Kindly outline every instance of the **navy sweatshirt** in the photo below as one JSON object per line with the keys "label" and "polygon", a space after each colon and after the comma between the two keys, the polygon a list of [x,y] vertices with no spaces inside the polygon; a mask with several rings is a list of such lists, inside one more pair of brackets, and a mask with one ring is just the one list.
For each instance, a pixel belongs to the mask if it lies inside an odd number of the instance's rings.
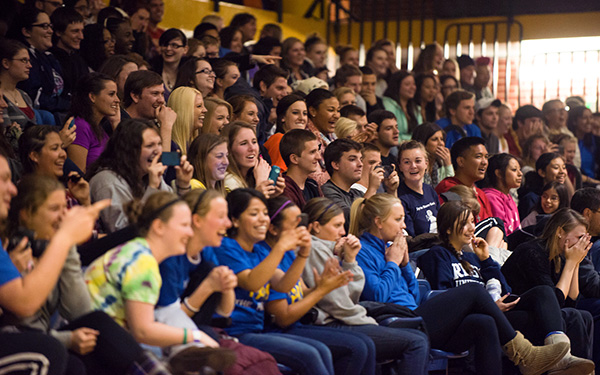
{"label": "navy sweatshirt", "polygon": [[433,187],[427,184],[423,184],[423,195],[411,189],[402,181],[399,186],[398,191],[398,196],[404,206],[406,230],[411,237],[426,233],[437,233],[437,215],[439,208],[439,198]]}
{"label": "navy sweatshirt", "polygon": [[463,259],[472,264],[473,272],[471,275],[465,270],[456,256],[450,250],[440,246],[434,246],[429,250],[418,258],[417,263],[433,289],[447,289],[460,286],[469,283],[477,283],[485,286],[487,281],[494,278],[500,281],[502,288],[502,295],[512,292],[500,269],[500,265],[490,257],[484,261],[480,261],[476,254],[469,252],[463,252]]}

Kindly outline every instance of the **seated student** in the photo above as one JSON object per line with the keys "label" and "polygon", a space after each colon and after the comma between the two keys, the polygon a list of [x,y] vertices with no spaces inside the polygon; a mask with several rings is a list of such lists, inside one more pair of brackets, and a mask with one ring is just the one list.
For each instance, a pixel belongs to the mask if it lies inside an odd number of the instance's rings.
{"label": "seated student", "polygon": [[268,64],[261,67],[254,75],[252,85],[254,89],[252,92],[258,102],[259,116],[260,122],[257,128],[259,135],[259,143],[263,144],[273,132],[273,126],[269,119],[273,107],[278,107],[280,99],[289,94],[287,83],[288,73],[275,64]]}
{"label": "seated student", "polygon": [[474,109],[475,103],[473,94],[467,91],[461,90],[457,90],[449,95],[446,99],[444,104],[446,109],[446,117],[437,121],[437,123],[446,133],[446,147],[450,149],[456,141],[464,137],[481,137],[481,131],[473,122],[475,113]]}
{"label": "seated student", "polygon": [[215,74],[210,63],[203,58],[191,57],[189,59],[182,63],[177,72],[177,79],[175,83],[175,88],[186,86],[194,88],[201,92],[204,98],[206,99],[213,89],[215,81]]}
{"label": "seated student", "polygon": [[[599,308],[600,304],[600,217],[600,190],[593,188],[584,188],[575,192],[571,200],[571,208],[579,213],[589,222],[588,231],[591,237],[592,246],[589,251],[587,256],[582,260],[579,266],[579,286],[581,297],[577,302],[577,308],[588,311],[592,314],[594,321],[594,337],[600,337],[600,312]],[[600,342],[595,339],[593,349],[593,359],[597,366],[600,362]]]}
{"label": "seated student", "polygon": [[113,130],[120,123],[119,108],[120,100],[117,95],[117,87],[115,82],[109,77],[101,73],[91,73],[79,79],[71,103],[71,113],[75,117],[73,121],[77,128],[75,140],[67,149],[68,156],[83,173],[95,161],[105,149],[109,136],[100,123],[107,117]]}
{"label": "seated student", "polygon": [[409,140],[413,130],[420,124],[424,122],[421,113],[421,109],[415,100],[416,85],[414,75],[406,70],[400,70],[392,75],[389,79],[389,84],[382,99],[385,109],[392,112],[396,117],[398,123],[399,135],[400,139],[405,140]]}
{"label": "seated student", "polygon": [[173,90],[169,96],[168,105],[178,115],[173,125],[172,132],[172,147],[173,151],[178,151],[182,155],[186,155],[193,140],[199,135],[204,123],[204,119],[207,111],[201,92],[195,89],[188,87],[182,87]]}
{"label": "seated student", "polygon": [[[359,68],[354,65],[341,65],[336,71],[334,78],[335,86],[336,89],[344,87],[349,88],[353,90],[355,94],[356,105],[364,111],[368,110],[367,109],[366,103],[360,94],[362,87],[362,76],[363,74]],[[343,108],[345,106],[340,103]]]}
{"label": "seated student", "polygon": [[25,44],[29,49],[29,55],[31,66],[28,79],[18,83],[17,87],[26,92],[33,101],[33,107],[52,112],[67,113],[70,103],[70,96],[64,87],[64,80],[59,62],[53,54],[48,51],[52,46],[52,26],[49,15],[35,7],[24,7],[16,19],[11,31],[12,36]]}
{"label": "seated student", "polygon": [[492,216],[492,211],[490,203],[485,193],[474,184],[476,182],[484,179],[488,165],[488,153],[485,147],[483,138],[477,137],[465,137],[457,141],[451,148],[451,158],[455,173],[455,177],[448,177],[441,181],[435,188],[436,192],[440,195],[449,190],[452,186],[460,184],[472,188],[475,192],[478,201],[481,207],[481,211],[476,219],[476,223]]}
{"label": "seated student", "polygon": [[54,46],[49,50],[57,59],[60,63],[65,86],[64,87],[67,93],[72,94],[80,77],[84,76],[90,72],[88,65],[79,53],[81,43],[83,39],[84,19],[75,9],[67,7],[62,7],[53,12],[50,18],[54,30],[53,41]]}
{"label": "seated student", "polygon": [[[149,358],[131,336],[105,314],[101,312],[92,312],[91,303],[83,277],[77,248],[72,245],[58,280],[43,306],[28,318],[20,318],[9,312],[3,316],[3,326],[18,326],[22,330],[37,330],[48,333],[59,340],[70,352],[69,372],[84,371],[101,374],[132,373],[135,367]],[[19,229],[26,229],[34,232],[37,243],[27,254],[20,254],[9,249],[9,255],[17,261],[17,266],[22,274],[30,271],[34,261],[41,256],[40,242],[47,242],[57,235],[57,227],[66,214],[67,201],[64,186],[53,177],[38,175],[30,175],[23,178],[19,185],[19,194],[13,199],[9,216],[8,227],[5,234],[8,238],[22,240],[19,236]],[[55,312],[70,323],[58,330],[51,330],[51,317]],[[161,364],[157,360],[157,367],[162,368]],[[120,355],[114,356],[116,350]],[[102,339],[97,338],[102,334]]]}
{"label": "seated student", "polygon": [[196,137],[190,146],[189,151],[187,155],[194,168],[193,178],[190,182],[192,189],[213,189],[225,193],[224,181],[229,163],[227,145],[227,139],[213,134],[204,134],[204,135]]}
{"label": "seated student", "polygon": [[[375,374],[375,348],[373,342],[368,336],[355,332],[348,332],[338,329],[300,323],[301,318],[326,295],[335,290],[348,284],[352,277],[351,271],[342,272],[340,264],[329,264],[318,279],[314,288],[309,289],[300,277],[290,292],[286,293],[271,292],[266,307],[266,312],[272,315],[274,319],[273,324],[267,330],[316,339],[329,347],[332,353],[336,374]],[[271,220],[266,240],[257,244],[270,252],[287,230],[297,229],[301,216],[301,210],[285,197],[278,197],[268,200],[268,207]],[[284,254],[275,277],[281,277],[282,273],[300,265],[304,268],[304,261],[299,262],[296,260],[308,255],[290,250]]]}
{"label": "seated student", "polygon": [[[0,268],[2,269],[0,281],[0,304],[5,314],[10,313],[21,318],[26,318],[36,313],[46,302],[58,281],[65,261],[72,247],[87,240],[90,236],[99,212],[109,202],[103,201],[89,207],[76,207],[67,212],[55,230],[55,234],[47,244],[35,267],[21,275],[19,271],[9,257],[4,247],[0,245]],[[0,357],[2,361],[0,370],[7,373],[13,372],[15,364],[21,368],[35,368],[42,372],[46,371],[49,375],[63,375],[67,366],[67,352],[60,342],[48,335],[34,331],[27,332],[0,332]],[[0,217],[4,222],[7,218],[10,206],[10,200],[17,195],[17,189],[11,181],[11,172],[6,157],[0,154],[0,194],[5,198],[0,203]],[[31,254],[26,240],[22,239],[13,249],[14,255]]]}
{"label": "seated student", "polygon": [[432,186],[424,183],[424,174],[427,168],[428,160],[425,148],[420,142],[413,140],[402,143],[399,147],[399,152],[398,159],[400,167],[400,173],[404,176],[397,191],[398,197],[401,201],[404,208],[405,215],[406,232],[412,237],[426,233],[437,233],[437,226],[436,219],[440,204],[438,196]]}
{"label": "seated student", "polygon": [[359,92],[364,99],[366,103],[366,114],[369,115],[374,111],[379,109],[384,110],[385,108],[381,97],[377,96],[376,93],[377,77],[373,70],[369,66],[365,66],[360,68],[363,75],[362,80],[361,90]]}
{"label": "seated student", "polygon": [[223,100],[215,98],[206,98],[204,103],[207,110],[201,131],[202,134],[211,134],[220,135],[223,127],[229,124],[232,114],[233,109],[229,103]]}
{"label": "seated student", "polygon": [[63,148],[61,139],[56,127],[47,125],[38,125],[27,128],[23,134],[19,139],[19,155],[23,171],[23,175],[32,174],[45,175],[61,181],[66,181],[67,188],[66,193],[69,208],[76,204],[87,205],[91,204],[89,185],[87,181],[75,171],[69,173],[65,177],[64,166],[67,155]]}
{"label": "seated student", "polygon": [[223,135],[227,140],[229,164],[224,182],[226,191],[230,192],[235,189],[245,187],[255,188],[260,191],[265,195],[270,196],[277,196],[283,193],[285,186],[285,181],[280,174],[275,182],[269,179],[271,168],[268,162],[259,155],[259,145],[256,137],[255,126],[245,122],[239,121],[234,121],[223,128]]}
{"label": "seated student", "polygon": [[486,174],[486,188],[482,189],[490,202],[492,215],[500,219],[504,222],[505,232],[507,236],[521,228],[521,222],[516,204],[510,193],[510,189],[518,188],[521,184],[523,176],[518,159],[510,154],[503,153],[492,156],[489,160],[489,165]]}
{"label": "seated student", "polygon": [[413,132],[412,139],[418,141],[424,145],[427,151],[428,159],[428,163],[426,172],[424,176],[424,182],[434,187],[445,178],[454,176],[454,170],[452,164],[450,151],[445,145],[445,133],[436,123],[426,122],[417,127]]}
{"label": "seated student", "polygon": [[553,145],[547,137],[543,134],[534,134],[524,141],[522,149],[522,154],[523,173],[526,174],[531,171],[535,171],[535,164],[541,155],[548,152],[556,152],[556,145]]}
{"label": "seated student", "polygon": [[[194,234],[187,243],[186,254],[168,258],[159,265],[162,283],[155,313],[157,321],[171,325],[194,330],[199,328],[222,345],[230,345],[229,340],[221,337],[211,327],[211,319],[215,312],[222,316],[229,316],[234,308],[235,295],[234,290],[237,285],[237,277],[227,266],[218,266],[206,259],[202,259],[202,251],[206,246],[220,247],[224,232],[232,226],[227,214],[227,203],[221,194],[216,191],[195,190],[186,194],[183,198],[192,211],[192,229]],[[278,374],[276,362],[269,354],[256,349],[238,344],[243,347],[245,359],[251,356],[251,361],[246,368],[239,360],[225,373],[230,375],[253,371],[258,371],[263,374]],[[234,345],[231,349],[236,350],[240,346]]]}
{"label": "seated student", "polygon": [[555,181],[562,184],[566,184],[569,198],[573,195],[573,189],[567,176],[565,162],[559,153],[545,153],[540,156],[536,162],[535,166],[536,170],[530,172],[525,175],[525,182],[518,191],[519,197],[519,202],[518,206],[520,218],[526,218],[529,214],[538,203],[542,193],[542,188],[550,182]]}
{"label": "seated student", "polygon": [[415,95],[415,99],[418,103],[421,109],[421,115],[423,119],[423,122],[432,122],[439,119],[436,101],[436,98],[440,97],[438,86],[438,77],[432,73],[423,73],[416,76],[416,83],[417,89]]}
{"label": "seated student", "polygon": [[575,163],[578,147],[576,138],[568,134],[559,134],[552,137],[551,141],[558,146],[558,153],[561,154],[565,161],[568,176],[575,190],[581,189],[583,181],[584,182],[597,185],[600,181],[589,177],[585,177],[581,174],[580,169],[576,167]]}
{"label": "seated student", "polygon": [[585,218],[575,211],[564,207],[549,218],[540,237],[536,239],[523,243],[516,248],[502,267],[502,272],[515,293],[521,294],[539,285],[550,286],[554,291],[555,297],[562,309],[567,325],[567,333],[572,342],[572,350],[575,355],[586,358],[591,358],[593,336],[592,332],[593,318],[589,312],[573,308],[580,294],[579,285],[579,267],[592,245],[590,241],[591,237],[586,230],[588,224]]}
{"label": "seated student", "polygon": [[215,75],[215,80],[213,89],[209,95],[209,96],[218,98],[224,100],[225,90],[234,84],[240,76],[240,71],[236,63],[225,59],[216,59],[211,61],[211,65]]}
{"label": "seated student", "polygon": [[373,143],[379,148],[381,155],[381,164],[385,166],[390,166],[394,165],[398,171],[397,154],[397,149],[399,138],[399,133],[397,125],[396,116],[391,112],[384,110],[376,110],[369,115],[369,122],[377,125],[377,137]]}
{"label": "seated student", "polygon": [[233,226],[227,230],[229,237],[224,238],[220,247],[205,249],[203,256],[216,264],[229,266],[238,278],[238,285],[235,290],[236,302],[234,310],[231,316],[232,323],[226,330],[228,334],[238,337],[241,343],[269,352],[279,362],[291,368],[296,372],[303,375],[316,374],[334,375],[330,351],[323,343],[312,339],[280,333],[262,333],[265,324],[264,305],[268,300],[270,293],[274,291],[286,293],[292,289],[301,274],[306,258],[298,257],[289,271],[277,279],[273,277],[284,273],[277,268],[286,252],[299,247],[299,253],[304,255],[310,250],[310,237],[306,229],[302,227],[284,233],[269,252],[256,244],[265,239],[270,223],[266,201],[263,195],[256,190],[243,188],[234,190],[227,195],[228,214]]}
{"label": "seated student", "polygon": [[[113,79],[117,85],[117,94],[122,103],[124,99],[124,89],[125,83],[130,73],[138,70],[138,65],[134,60],[128,57],[120,55],[110,56],[99,68],[98,72],[105,74]],[[120,111],[123,111],[122,106]]]}
{"label": "seated student", "polygon": [[365,129],[368,123],[366,114],[364,110],[355,105],[346,105],[340,109],[340,118],[346,118],[352,120],[356,122],[358,131],[361,132]]}
{"label": "seated student", "polygon": [[[504,302],[511,290],[500,270],[500,266],[489,256],[488,243],[482,238],[475,238],[474,233],[475,228],[474,217],[469,205],[455,201],[444,204],[440,209],[438,217],[438,228],[443,245],[433,247],[418,259],[419,265],[434,289],[451,289],[474,283],[482,290],[483,285],[498,307],[498,311],[503,311],[508,323],[521,331],[534,342],[544,342],[546,346],[558,343],[569,344],[569,337],[562,332],[563,326],[560,307],[553,295],[552,289],[545,286],[520,291],[521,296],[512,302]],[[553,373],[559,373],[567,370],[583,374],[589,374],[594,367],[591,361],[573,356],[569,353],[552,358],[546,369]],[[465,251],[465,247],[470,247],[473,252]],[[573,341],[581,339],[573,337]],[[543,349],[550,350],[547,346]],[[541,369],[539,373],[546,371]]]}
{"label": "seated student", "polygon": [[415,329],[410,329],[380,326],[375,319],[367,315],[367,310],[357,302],[365,284],[364,273],[356,261],[361,245],[357,238],[352,235],[345,236],[343,210],[327,198],[315,198],[307,204],[304,211],[308,216],[312,237],[312,248],[302,276],[308,287],[313,288],[318,284],[313,269],[318,273],[322,273],[332,260],[341,266],[345,273],[350,272],[354,275],[348,285],[340,287],[323,297],[316,305],[318,313],[316,324],[365,334],[373,340],[378,360],[401,360],[396,367],[398,374],[426,374],[425,368],[429,350],[428,340],[424,333]]}
{"label": "seated student", "polygon": [[138,226],[140,236],[109,251],[91,263],[85,274],[85,280],[94,308],[103,311],[124,328],[130,331],[137,341],[144,344],[162,348],[174,372],[183,371],[197,371],[204,365],[220,371],[230,367],[235,360],[235,355],[228,349],[220,349],[218,343],[211,337],[200,330],[179,327],[175,324],[165,324],[155,320],[154,307],[158,300],[162,281],[158,265],[169,257],[185,254],[187,243],[193,234],[191,227],[191,213],[186,203],[171,192],[159,192],[149,197],[142,208],[140,201],[133,201],[127,206],[131,215],[140,215],[129,219]]}
{"label": "seated student", "polygon": [[280,99],[276,109],[277,119],[277,125],[275,133],[263,144],[267,149],[273,165],[280,167],[282,171],[286,171],[287,167],[282,158],[279,148],[280,143],[282,138],[285,133],[293,129],[305,129],[308,120],[306,104],[303,98],[295,94],[291,94]]}
{"label": "seated student", "polygon": [[310,130],[294,129],[288,132],[282,137],[279,148],[284,163],[289,167],[283,176],[285,180],[285,188],[283,194],[287,197],[295,204],[302,209],[309,200],[316,197],[324,196],[317,182],[308,176],[314,173],[319,167],[318,163],[321,159],[320,144],[316,136]]}
{"label": "seated student", "polygon": [[530,226],[534,226],[538,223],[540,216],[545,216],[554,214],[557,211],[562,208],[569,207],[569,197],[565,185],[556,181],[551,181],[542,187],[542,194],[534,209],[522,220],[522,227],[525,228]]}
{"label": "seated student", "polygon": [[[307,129],[313,132],[321,144],[320,152],[322,157],[328,145],[335,140],[335,124],[339,118],[339,102],[332,92],[319,88],[312,90],[305,99],[307,105],[309,121],[307,125]],[[323,159],[319,164],[319,168],[312,176],[321,186],[329,179]]]}
{"label": "seated student", "polygon": [[325,151],[325,163],[328,174],[332,177],[321,187],[323,194],[343,209],[348,227],[350,223],[350,208],[354,200],[363,196],[367,198],[375,194],[383,182],[386,190],[392,194],[397,195],[399,180],[397,173],[393,174],[394,170],[386,179],[384,169],[372,167],[369,179],[370,184],[364,194],[360,190],[352,189],[352,185],[361,179],[363,166],[361,152],[362,146],[357,142],[347,139],[337,139],[329,145]]}
{"label": "seated student", "polygon": [[[417,315],[422,317],[430,337],[432,347],[457,352],[461,352],[474,345],[477,373],[488,374],[501,374],[500,344],[510,360],[519,366],[522,373],[540,374],[554,365],[563,357],[569,347],[565,343],[541,348],[533,348],[531,343],[514,329],[484,289],[477,285],[463,285],[417,306],[419,291],[415,276],[409,263],[408,247],[403,232],[404,226],[404,212],[401,202],[396,198],[387,194],[378,194],[368,199],[360,199],[353,204],[351,233],[359,234],[362,248],[356,259],[365,274],[365,286],[360,299],[401,305],[415,311]],[[560,324],[560,315],[556,307],[557,317],[553,322]],[[459,304],[451,302],[458,300],[463,302]],[[392,241],[392,245],[387,247],[386,243]],[[533,355],[532,349],[540,354]]]}
{"label": "seated student", "polygon": [[596,179],[600,178],[599,169],[600,165],[598,161],[600,157],[600,138],[594,135],[592,124],[593,119],[591,110],[584,106],[577,106],[569,110],[567,125],[577,139],[581,158],[581,173],[589,178]]}
{"label": "seated student", "polygon": [[534,135],[543,133],[543,115],[541,111],[532,105],[525,105],[518,108],[513,119],[512,126],[504,136],[509,150],[509,153],[520,158],[522,155],[522,151],[525,141]]}
{"label": "seated student", "polygon": [[163,151],[168,152],[171,150],[171,143],[172,131],[177,115],[173,110],[165,105],[164,90],[162,77],[158,73],[146,70],[139,70],[129,74],[125,83],[123,105],[122,120],[129,118],[150,120],[159,124],[160,134],[163,146]]}
{"label": "seated student", "polygon": [[378,147],[371,143],[363,143],[361,151],[363,166],[360,180],[353,184],[352,183],[351,189],[355,189],[361,191],[364,195],[370,186],[375,186],[377,183],[377,190],[380,190],[381,186],[381,179],[379,173],[376,173],[371,177],[373,169],[376,168],[381,167],[381,155]]}
{"label": "seated student", "polygon": [[498,110],[502,104],[500,100],[492,98],[480,98],[475,104],[475,113],[478,126],[481,132],[481,135],[485,142],[485,145],[491,155],[499,154],[499,147],[500,145],[499,140],[495,133],[498,123]]}
{"label": "seated student", "polygon": [[[111,205],[100,213],[101,223],[105,231],[110,233],[123,228],[130,224],[124,209],[123,205],[135,199],[142,199],[151,195],[159,190],[172,191],[162,177],[166,168],[159,160],[163,150],[159,131],[154,124],[148,121],[131,119],[122,122],[108,142],[104,151],[97,160],[89,169],[87,175],[91,176],[90,183],[90,194],[93,203],[102,199],[111,199]],[[181,195],[191,189],[190,182],[193,172],[193,168],[187,160],[186,156],[182,156],[180,166],[175,167],[176,173],[175,186]]]}

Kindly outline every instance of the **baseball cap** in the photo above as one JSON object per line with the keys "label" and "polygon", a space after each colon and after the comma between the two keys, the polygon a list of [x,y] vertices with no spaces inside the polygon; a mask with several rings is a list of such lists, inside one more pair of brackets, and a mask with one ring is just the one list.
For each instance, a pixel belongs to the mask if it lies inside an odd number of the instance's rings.
{"label": "baseball cap", "polygon": [[502,103],[499,99],[491,98],[481,98],[476,102],[475,107],[475,111],[478,112],[481,110],[485,110],[491,106],[498,107],[500,107]]}

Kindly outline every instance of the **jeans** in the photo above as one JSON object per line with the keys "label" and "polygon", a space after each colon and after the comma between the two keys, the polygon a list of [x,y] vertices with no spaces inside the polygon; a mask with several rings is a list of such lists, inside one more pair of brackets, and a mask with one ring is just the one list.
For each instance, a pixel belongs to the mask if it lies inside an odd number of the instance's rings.
{"label": "jeans", "polygon": [[305,337],[280,333],[246,333],[237,337],[241,343],[269,353],[280,363],[289,367],[295,372],[301,375],[334,375],[334,370],[331,353],[326,345],[318,341]]}
{"label": "jeans", "polygon": [[597,339],[593,341],[593,359],[596,365],[596,368],[600,369],[600,298],[580,298],[577,303],[577,308],[588,312],[592,314],[594,324],[593,337],[596,337]]}
{"label": "jeans", "polygon": [[376,352],[374,343],[368,336],[358,332],[347,332],[339,329],[319,326],[303,325],[297,325],[285,331],[286,334],[295,335],[305,337],[319,341],[326,345],[330,350],[333,358],[335,374],[354,375],[374,375],[376,363]]}
{"label": "jeans", "polygon": [[371,338],[375,345],[377,360],[400,360],[397,367],[399,375],[411,375],[426,374],[426,368],[429,356],[429,342],[426,334],[420,331],[413,329],[387,327],[376,325],[346,325],[338,322],[334,322],[327,325],[329,327],[334,327],[364,334]]}

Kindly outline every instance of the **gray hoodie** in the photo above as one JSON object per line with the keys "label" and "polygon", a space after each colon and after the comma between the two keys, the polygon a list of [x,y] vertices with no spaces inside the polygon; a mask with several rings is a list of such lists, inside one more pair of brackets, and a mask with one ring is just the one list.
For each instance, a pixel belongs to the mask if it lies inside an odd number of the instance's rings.
{"label": "gray hoodie", "polygon": [[[377,322],[372,318],[368,316],[365,308],[358,304],[359,298],[361,294],[365,283],[364,274],[357,262],[349,263],[342,261],[342,267],[344,271],[349,270],[354,274],[353,281],[347,285],[336,289],[327,294],[324,298],[319,301],[315,307],[319,313],[316,324],[323,325],[336,321],[342,322],[347,325],[377,325]],[[323,271],[325,263],[329,258],[338,258],[332,253],[336,242],[322,240],[312,235],[312,249],[303,273],[303,279],[309,288],[315,288],[313,269],[314,267],[320,275]]]}

